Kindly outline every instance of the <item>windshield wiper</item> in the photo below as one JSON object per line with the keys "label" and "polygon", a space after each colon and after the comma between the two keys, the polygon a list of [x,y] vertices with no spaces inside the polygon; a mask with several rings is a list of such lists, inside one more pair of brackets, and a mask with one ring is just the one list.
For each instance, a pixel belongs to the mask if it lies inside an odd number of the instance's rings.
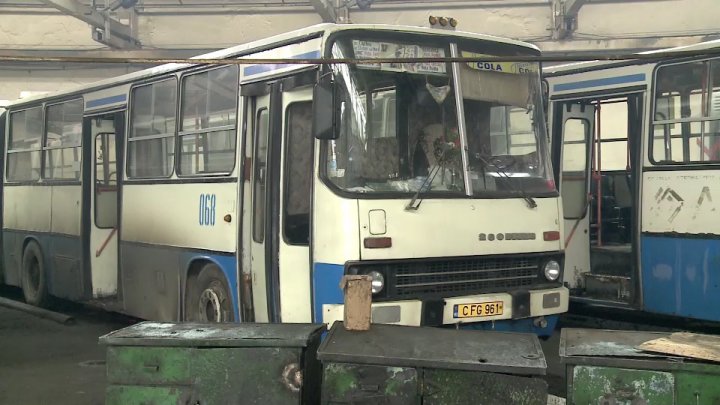
{"label": "windshield wiper", "polygon": [[[420,194],[425,188],[426,186],[431,185],[435,177],[440,170],[440,165],[435,165],[437,166],[432,167],[430,172],[411,199],[405,207],[405,210],[412,211],[416,211],[419,207],[423,200],[419,198]],[[424,191],[429,191],[431,187],[427,187],[429,188]]]}
{"label": "windshield wiper", "polygon": [[[447,151],[452,148],[445,146],[442,150],[442,152],[437,159],[438,164],[432,167],[428,175],[422,183],[407,205],[406,204],[405,210],[412,211],[416,211],[419,207],[422,202],[422,198],[419,198],[420,194],[425,188],[427,186],[432,184],[432,182],[441,168],[441,162],[443,162]],[[427,188],[429,189],[424,191],[429,191],[430,187]]]}
{"label": "windshield wiper", "polygon": [[521,198],[523,198],[530,209],[533,209],[537,207],[537,203],[532,197],[527,195],[524,191],[516,189],[513,185],[509,175],[504,170],[497,166],[492,164],[485,159],[478,153],[474,156],[483,163],[487,167],[492,167],[494,172],[501,178],[505,181],[506,185],[510,188],[513,193],[519,194]]}

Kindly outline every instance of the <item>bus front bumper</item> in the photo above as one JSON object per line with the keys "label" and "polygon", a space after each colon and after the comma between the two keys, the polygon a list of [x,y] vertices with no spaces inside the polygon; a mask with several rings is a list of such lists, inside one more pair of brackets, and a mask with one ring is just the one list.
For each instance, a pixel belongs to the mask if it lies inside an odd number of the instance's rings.
{"label": "bus front bumper", "polygon": [[[420,300],[414,300],[378,302],[372,304],[372,322],[376,323],[415,326],[482,322],[547,316],[568,312],[569,291],[565,286],[556,288],[525,291],[520,294],[512,293],[504,293],[482,294],[447,298],[432,304],[424,303]],[[343,320],[344,304],[323,304],[323,322],[330,326],[334,322]],[[472,316],[471,311],[467,304],[477,308],[477,304],[496,303],[502,302],[502,314],[477,316]]]}

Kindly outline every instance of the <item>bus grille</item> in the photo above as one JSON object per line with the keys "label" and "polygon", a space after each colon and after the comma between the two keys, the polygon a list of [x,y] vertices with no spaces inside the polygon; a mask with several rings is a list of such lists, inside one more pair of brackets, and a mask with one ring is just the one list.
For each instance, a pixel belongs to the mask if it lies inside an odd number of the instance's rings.
{"label": "bus grille", "polygon": [[399,263],[392,266],[390,277],[394,278],[393,290],[395,298],[405,298],[431,296],[437,295],[446,297],[457,295],[497,291],[524,287],[529,286],[538,281],[538,257],[529,258],[476,258],[460,260],[411,263]]}

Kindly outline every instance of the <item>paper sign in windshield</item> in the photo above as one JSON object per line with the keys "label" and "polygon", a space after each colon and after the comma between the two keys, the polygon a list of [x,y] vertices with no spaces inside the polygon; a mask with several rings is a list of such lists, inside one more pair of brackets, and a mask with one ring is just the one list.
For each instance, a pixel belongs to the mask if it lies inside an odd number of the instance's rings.
{"label": "paper sign in windshield", "polygon": [[[362,59],[385,58],[440,58],[445,57],[445,50],[442,48],[423,46],[411,44],[401,44],[385,42],[353,40],[353,49],[356,58]],[[421,62],[419,63],[357,63],[358,68],[375,69],[386,71],[403,72],[421,74],[435,74],[442,75],[446,74],[446,63]]]}
{"label": "paper sign in windshield", "polygon": [[509,62],[487,61],[482,61],[482,58],[488,58],[486,57],[496,58],[496,56],[463,51],[462,53],[462,57],[467,58],[478,58],[479,61],[467,62],[467,66],[476,70],[491,71],[500,73],[523,74],[534,73],[538,71],[538,67],[537,63],[529,62]]}

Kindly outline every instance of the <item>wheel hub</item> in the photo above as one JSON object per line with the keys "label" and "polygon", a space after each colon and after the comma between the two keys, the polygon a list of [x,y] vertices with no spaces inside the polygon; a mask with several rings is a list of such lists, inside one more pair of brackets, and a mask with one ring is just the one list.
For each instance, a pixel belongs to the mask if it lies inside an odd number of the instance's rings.
{"label": "wheel hub", "polygon": [[200,319],[209,322],[222,322],[222,316],[221,299],[214,289],[209,288],[204,290],[201,294],[199,305],[199,309]]}

